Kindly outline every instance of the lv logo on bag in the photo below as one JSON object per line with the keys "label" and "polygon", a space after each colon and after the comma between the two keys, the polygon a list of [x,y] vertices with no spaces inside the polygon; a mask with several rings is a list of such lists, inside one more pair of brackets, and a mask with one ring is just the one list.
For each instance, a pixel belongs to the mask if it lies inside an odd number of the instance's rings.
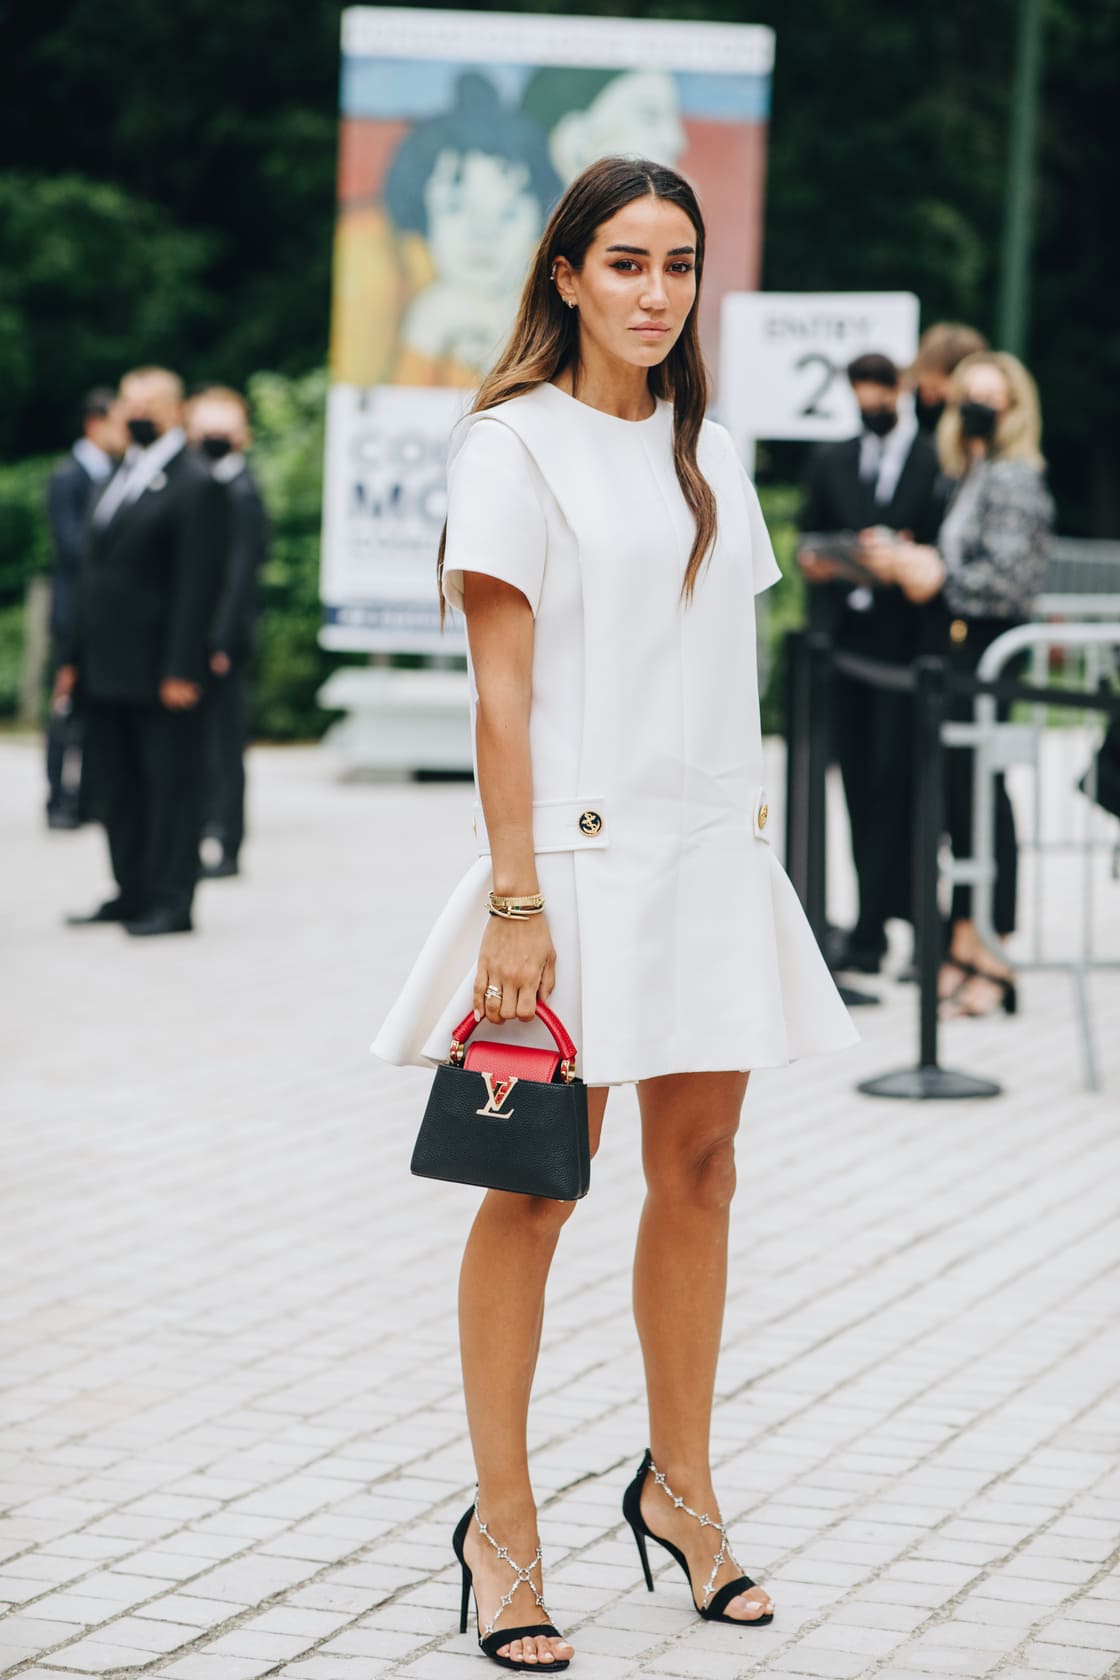
{"label": "lv logo on bag", "polygon": [[420,1177],[569,1202],[581,1198],[589,1188],[590,1158],[586,1085],[575,1073],[578,1050],[562,1022],[539,997],[535,1014],[552,1039],[556,1050],[484,1040],[467,1047],[478,1022],[472,1010],[454,1029],[447,1061],[438,1065],[413,1150],[410,1170]]}
{"label": "lv logo on bag", "polygon": [[484,1072],[482,1076],[488,1093],[486,1105],[474,1111],[480,1116],[507,1118],[512,1116],[513,1110],[502,1111],[502,1107],[519,1081],[517,1076],[501,1079],[489,1072]]}

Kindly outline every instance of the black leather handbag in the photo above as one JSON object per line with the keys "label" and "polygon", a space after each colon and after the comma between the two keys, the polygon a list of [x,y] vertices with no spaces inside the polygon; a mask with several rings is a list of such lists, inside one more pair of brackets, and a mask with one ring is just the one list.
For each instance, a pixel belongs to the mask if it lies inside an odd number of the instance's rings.
{"label": "black leather handbag", "polygon": [[586,1085],[575,1076],[576,1046],[557,1016],[539,1001],[536,1013],[554,1037],[556,1050],[484,1040],[467,1045],[478,1023],[472,1011],[454,1031],[448,1062],[438,1066],[411,1160],[411,1171],[418,1176],[564,1201],[582,1198],[590,1187],[590,1156]]}

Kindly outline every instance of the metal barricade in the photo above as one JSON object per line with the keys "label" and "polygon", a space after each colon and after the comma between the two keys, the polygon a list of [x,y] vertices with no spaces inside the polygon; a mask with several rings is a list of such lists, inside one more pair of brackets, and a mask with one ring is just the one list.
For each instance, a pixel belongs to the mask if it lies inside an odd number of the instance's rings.
{"label": "metal barricade", "polygon": [[[971,884],[973,918],[982,939],[997,955],[1001,954],[993,916],[996,775],[1005,772],[1016,809],[1018,849],[1030,882],[1019,903],[1029,905],[1025,949],[1014,956],[1017,969],[1068,972],[1073,987],[1087,1088],[1100,1088],[1087,983],[1091,971],[1120,968],[1120,957],[1098,952],[1100,876],[1111,876],[1107,890],[1119,893],[1120,824],[1097,806],[1092,797],[1102,715],[1120,704],[1114,687],[1120,664],[1120,624],[1114,623],[1032,623],[1008,630],[987,648],[977,668],[973,723],[944,723],[941,737],[949,748],[974,748],[972,858],[956,859],[943,870],[948,879]],[[1008,698],[1029,698],[1029,714],[999,721],[996,687],[1006,688]],[[1030,674],[1024,684],[1005,683],[1008,663],[1024,654],[1030,655]],[[1047,692],[1054,661],[1061,660],[1061,685]],[[1053,949],[1064,933],[1066,950]],[[1120,926],[1120,898],[1114,914]]]}
{"label": "metal barricade", "polygon": [[1056,537],[1051,539],[1042,590],[1036,601],[1033,614],[1036,619],[1066,618],[1081,622],[1089,620],[1120,621],[1120,542]]}
{"label": "metal barricade", "polygon": [[938,900],[938,852],[942,829],[944,765],[941,729],[946,709],[948,673],[943,659],[922,659],[913,669],[838,653],[826,632],[791,632],[786,641],[787,709],[786,865],[822,951],[827,947],[826,905],[827,803],[825,792],[833,673],[839,671],[852,680],[913,698],[915,793],[912,834],[915,892],[915,950],[918,973],[918,1063],[860,1082],[858,1090],[870,1096],[916,1100],[999,1096],[1001,1087],[993,1081],[939,1064],[937,978],[944,944]]}
{"label": "metal barricade", "polygon": [[[944,952],[944,888],[960,881],[973,887],[973,917],[983,940],[998,952],[992,912],[995,859],[994,775],[1006,770],[1022,784],[1011,789],[1020,815],[1020,850],[1031,866],[1030,899],[1029,952],[1015,959],[1017,968],[1066,971],[1074,984],[1088,1087],[1098,1088],[1086,978],[1091,969],[1120,968],[1120,958],[1097,955],[1097,883],[1089,874],[1081,879],[1077,947],[1060,957],[1047,950],[1045,912],[1051,903],[1042,873],[1059,858],[1071,857],[1087,871],[1120,845],[1120,825],[1077,789],[1083,778],[1090,796],[1103,723],[1120,705],[1111,681],[1120,653],[1120,624],[1033,624],[1008,631],[990,646],[975,676],[951,670],[942,658],[921,659],[912,669],[840,653],[824,632],[793,632],[787,639],[787,867],[822,949],[826,945],[825,884],[827,847],[825,786],[833,672],[873,688],[913,695],[915,795],[913,821],[915,955],[918,972],[918,1062],[860,1082],[858,1090],[872,1096],[917,1099],[998,1096],[1001,1087],[988,1079],[939,1064],[938,972]],[[970,858],[943,856],[945,752],[975,747],[974,839]],[[1038,681],[1010,680],[1003,674],[1009,658],[1032,649]],[[973,722],[947,722],[950,697],[962,693],[974,698]],[[1063,818],[1076,808],[1081,827],[1072,838],[1053,830],[1055,805]],[[1067,664],[1058,684],[1050,683],[1050,656],[1059,648]],[[1120,931],[1120,871],[1114,871],[1112,915]],[[1002,723],[996,707],[1009,700],[1022,714]],[[1067,928],[1070,894],[1063,886],[1058,919]],[[1060,781],[1060,799],[1048,796],[1043,776]],[[1067,720],[1063,727],[1051,722],[1051,714]]]}

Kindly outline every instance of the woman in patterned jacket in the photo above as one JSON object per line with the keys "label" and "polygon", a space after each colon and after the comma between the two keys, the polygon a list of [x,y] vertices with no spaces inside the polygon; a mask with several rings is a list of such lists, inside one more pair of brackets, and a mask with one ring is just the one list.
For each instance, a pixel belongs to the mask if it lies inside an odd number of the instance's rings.
{"label": "woman in patterned jacket", "polygon": [[[1038,394],[1033,378],[1015,357],[999,351],[970,355],[955,371],[937,437],[942,466],[958,482],[934,548],[888,540],[870,542],[861,558],[917,601],[940,594],[943,611],[931,615],[936,641],[929,650],[943,654],[955,672],[974,672],[985,649],[1003,632],[1029,618],[1043,581],[1054,506],[1045,482]],[[1013,976],[1007,962],[985,945],[971,917],[971,889],[958,883],[953,894],[948,947],[939,986],[948,1014],[983,1015],[1001,1007],[1012,1014],[1017,1002]],[[1017,848],[1012,810],[1002,776],[995,778],[995,843],[997,874],[992,898],[995,932],[1004,940],[1015,930]],[[972,849],[972,752],[955,747],[947,753],[946,816],[954,856],[968,857]],[[951,717],[971,720],[973,699],[963,694],[952,704]]]}

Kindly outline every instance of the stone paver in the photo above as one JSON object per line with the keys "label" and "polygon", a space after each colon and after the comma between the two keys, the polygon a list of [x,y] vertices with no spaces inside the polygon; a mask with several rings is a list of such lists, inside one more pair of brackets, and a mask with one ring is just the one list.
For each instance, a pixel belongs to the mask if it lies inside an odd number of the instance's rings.
{"label": "stone paver", "polygon": [[[203,887],[197,938],[131,944],[114,928],[63,931],[61,913],[93,904],[106,887],[100,835],[42,832],[38,748],[11,738],[1,743],[3,1126],[0,1226],[0,1672],[30,1677],[147,1674],[171,1680],[354,1680],[484,1675],[471,1635],[459,1636],[448,1536],[472,1489],[454,1340],[454,1276],[473,1196],[409,1177],[407,1159],[429,1076],[380,1068],[365,1048],[418,940],[467,861],[468,787],[340,784],[317,751],[257,751],[252,759],[253,833],[243,880]],[[1107,1676],[1120,1664],[1120,1364],[1117,1359],[1120,1132],[1120,976],[1094,980],[1106,1090],[1082,1092],[1068,985],[1055,976],[1027,976],[1021,1016],[947,1028],[945,1061],[1003,1080],[1008,1094],[991,1104],[896,1105],[857,1097],[855,1080],[914,1059],[914,991],[885,980],[854,1052],[755,1076],[745,1115],[727,1327],[714,1438],[723,1503],[744,1563],[772,1589],[779,1611],[773,1627],[739,1631],[698,1622],[670,1559],[657,1564],[657,1595],[645,1593],[617,1503],[644,1443],[638,1352],[629,1314],[629,1251],[639,1204],[634,1094],[615,1092],[591,1196],[566,1231],[552,1287],[532,1429],[552,1609],[581,1646],[581,1680],[671,1676],[918,1680],[918,1676]],[[1120,950],[1120,886],[1099,899],[1100,946]]]}

